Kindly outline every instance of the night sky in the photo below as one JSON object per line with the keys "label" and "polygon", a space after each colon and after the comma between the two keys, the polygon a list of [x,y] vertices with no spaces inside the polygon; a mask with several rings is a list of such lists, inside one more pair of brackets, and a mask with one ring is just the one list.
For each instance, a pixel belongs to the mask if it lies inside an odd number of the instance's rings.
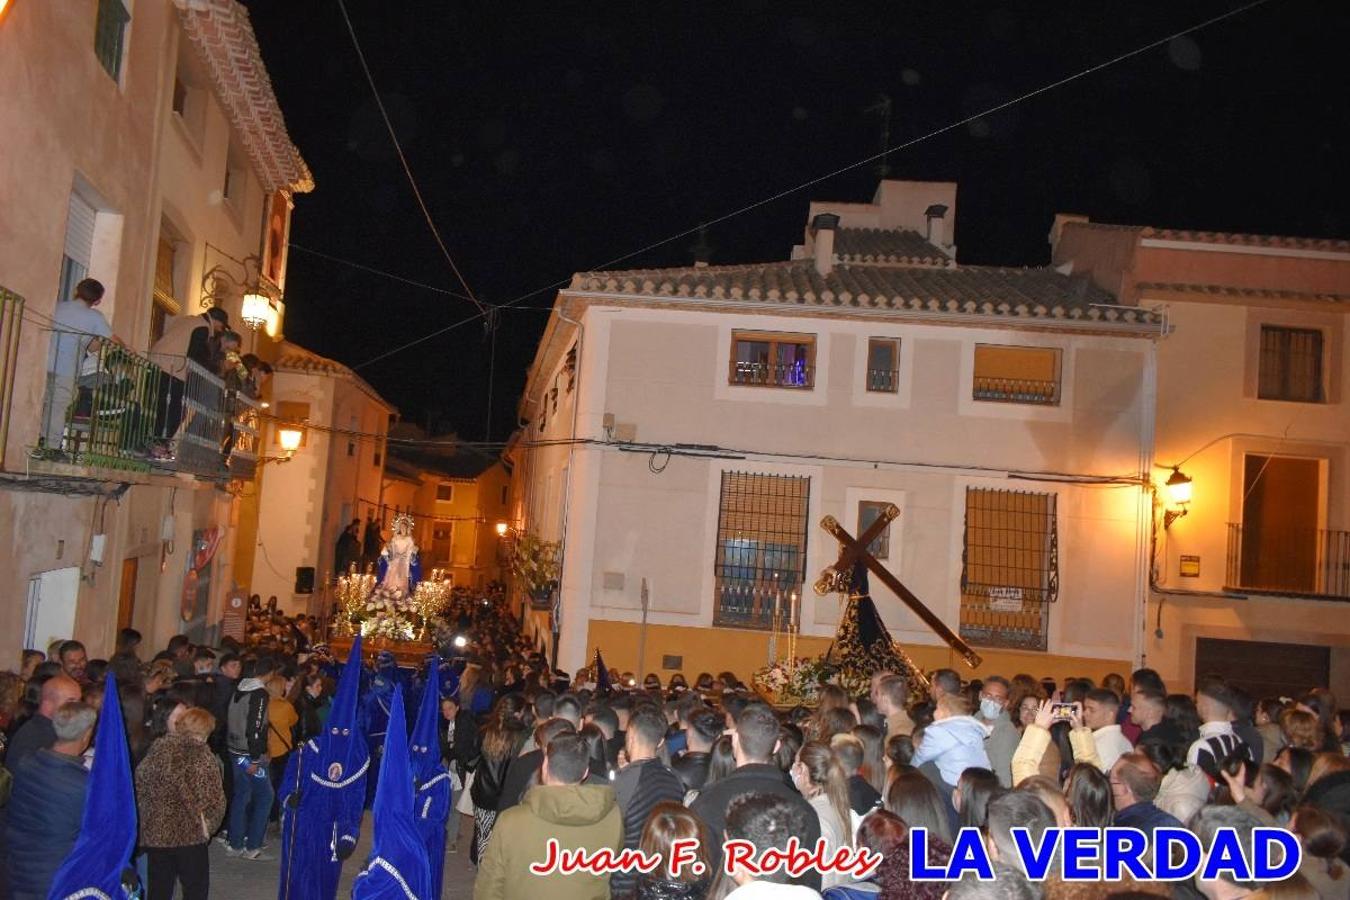
{"label": "night sky", "polygon": [[[433,217],[475,293],[490,303],[504,303],[875,153],[881,148],[881,119],[867,110],[884,94],[893,99],[892,146],[1241,5],[1237,2],[1029,3],[808,3],[761,0],[671,3],[562,2],[535,4],[346,0],[353,24]],[[1084,213],[1099,221],[1324,237],[1350,237],[1345,40],[1350,31],[1350,3],[1271,0],[1255,9],[891,156],[892,178],[959,181],[957,239],[961,263],[1035,265],[1048,261],[1047,234],[1055,211]],[[315,174],[317,190],[297,198],[292,243],[450,290],[461,290],[417,210],[334,0],[246,0],[291,135]],[[489,347],[481,319],[370,366],[362,362],[474,313],[469,302],[391,281],[292,249],[286,294],[288,338],[354,367],[413,421],[477,442],[487,428]],[[809,199],[870,200],[879,174],[869,164],[709,228],[714,264],[784,259],[802,234]],[[514,428],[516,401],[556,291],[547,290],[498,315],[491,437],[500,442]],[[614,267],[688,265],[696,238],[684,237]]]}

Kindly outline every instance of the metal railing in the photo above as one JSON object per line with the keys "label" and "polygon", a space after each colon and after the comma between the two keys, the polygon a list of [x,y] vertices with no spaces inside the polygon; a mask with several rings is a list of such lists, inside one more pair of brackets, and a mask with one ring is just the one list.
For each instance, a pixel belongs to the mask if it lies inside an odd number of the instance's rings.
{"label": "metal railing", "polygon": [[730,367],[729,380],[732,385],[775,387],[806,390],[812,389],[814,384],[814,367],[804,363],[774,364],[747,362],[733,360]]}
{"label": "metal railing", "polygon": [[129,471],[179,471],[210,480],[251,479],[257,467],[259,404],[195,362],[178,357],[151,358],[108,340],[77,333],[55,331],[48,361],[47,386],[42,412],[42,433],[32,455],[36,458],[82,466]]}
{"label": "metal railing", "polygon": [[1325,529],[1282,529],[1269,533],[1247,528],[1239,523],[1228,523],[1226,586],[1230,589],[1278,592],[1350,600],[1350,531]]}
{"label": "metal railing", "polygon": [[55,331],[47,376],[47,389],[43,409],[43,430],[37,454],[52,460],[102,468],[147,471],[154,439],[155,414],[165,375],[149,358],[112,342],[76,333]]}
{"label": "metal railing", "polygon": [[1000,402],[1047,405],[1057,405],[1059,401],[1059,385],[1057,381],[999,378],[975,375],[973,383],[973,396],[974,400]]}
{"label": "metal railing", "polygon": [[10,411],[21,330],[24,299],[0,286],[0,465],[3,465],[10,421]]}
{"label": "metal railing", "polygon": [[896,393],[898,389],[898,369],[869,369],[867,372],[866,391],[871,392]]}
{"label": "metal railing", "polygon": [[785,629],[788,625],[793,596],[800,597],[804,586],[801,581],[789,583],[718,576],[716,580],[716,602],[714,612],[714,625],[767,630],[773,628],[776,609],[779,617],[779,627]]}

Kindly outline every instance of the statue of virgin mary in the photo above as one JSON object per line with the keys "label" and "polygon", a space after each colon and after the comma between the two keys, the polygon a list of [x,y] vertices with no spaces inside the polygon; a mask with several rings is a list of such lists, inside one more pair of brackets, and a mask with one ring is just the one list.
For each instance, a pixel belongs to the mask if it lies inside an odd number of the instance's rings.
{"label": "statue of virgin mary", "polygon": [[397,594],[411,595],[420,581],[421,571],[418,549],[412,536],[414,520],[410,514],[400,514],[393,518],[393,535],[382,550],[377,569],[378,583],[387,590]]}

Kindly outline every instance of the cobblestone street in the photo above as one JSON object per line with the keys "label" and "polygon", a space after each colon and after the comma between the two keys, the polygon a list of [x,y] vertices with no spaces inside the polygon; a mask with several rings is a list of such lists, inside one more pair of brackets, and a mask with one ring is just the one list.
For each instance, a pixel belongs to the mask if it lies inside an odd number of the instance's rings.
{"label": "cobblestone street", "polygon": [[[267,853],[279,857],[270,861],[252,861],[228,857],[220,844],[213,842],[211,849],[211,897],[223,900],[271,900],[277,896],[280,856],[277,834],[269,833]],[[468,859],[469,836],[472,832],[472,819],[463,818],[464,827],[457,852],[447,852],[442,898],[471,898],[475,872]],[[367,814],[363,822],[361,840],[355,852],[344,866],[337,896],[344,899],[350,896],[352,881],[360,870],[370,851],[372,826],[371,816]]]}

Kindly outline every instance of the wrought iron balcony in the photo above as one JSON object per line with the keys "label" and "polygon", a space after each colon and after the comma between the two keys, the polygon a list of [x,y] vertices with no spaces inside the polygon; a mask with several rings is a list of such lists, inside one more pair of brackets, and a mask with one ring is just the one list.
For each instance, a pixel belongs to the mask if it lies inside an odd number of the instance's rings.
{"label": "wrought iron balcony", "polygon": [[973,382],[973,400],[1043,405],[1057,405],[1059,401],[1059,385],[1057,381],[999,378],[975,375]]}
{"label": "wrought iron balcony", "polygon": [[814,385],[814,367],[801,362],[786,364],[773,364],[732,360],[730,368],[729,381],[734,385],[775,387],[804,390],[811,390]]}
{"label": "wrought iron balcony", "polygon": [[108,340],[97,340],[88,335],[56,332],[52,336],[39,444],[31,453],[37,459],[86,467],[139,472],[183,472],[208,480],[250,479],[256,469],[258,442],[258,403],[194,362],[180,357],[151,358]]}
{"label": "wrought iron balcony", "polygon": [[1292,530],[1286,529],[1259,536],[1238,523],[1228,523],[1226,585],[1228,589],[1320,597],[1328,599],[1350,600],[1350,531],[1321,529]]}
{"label": "wrought iron balcony", "polygon": [[866,390],[869,392],[896,393],[898,389],[898,369],[868,369],[867,374]]}

